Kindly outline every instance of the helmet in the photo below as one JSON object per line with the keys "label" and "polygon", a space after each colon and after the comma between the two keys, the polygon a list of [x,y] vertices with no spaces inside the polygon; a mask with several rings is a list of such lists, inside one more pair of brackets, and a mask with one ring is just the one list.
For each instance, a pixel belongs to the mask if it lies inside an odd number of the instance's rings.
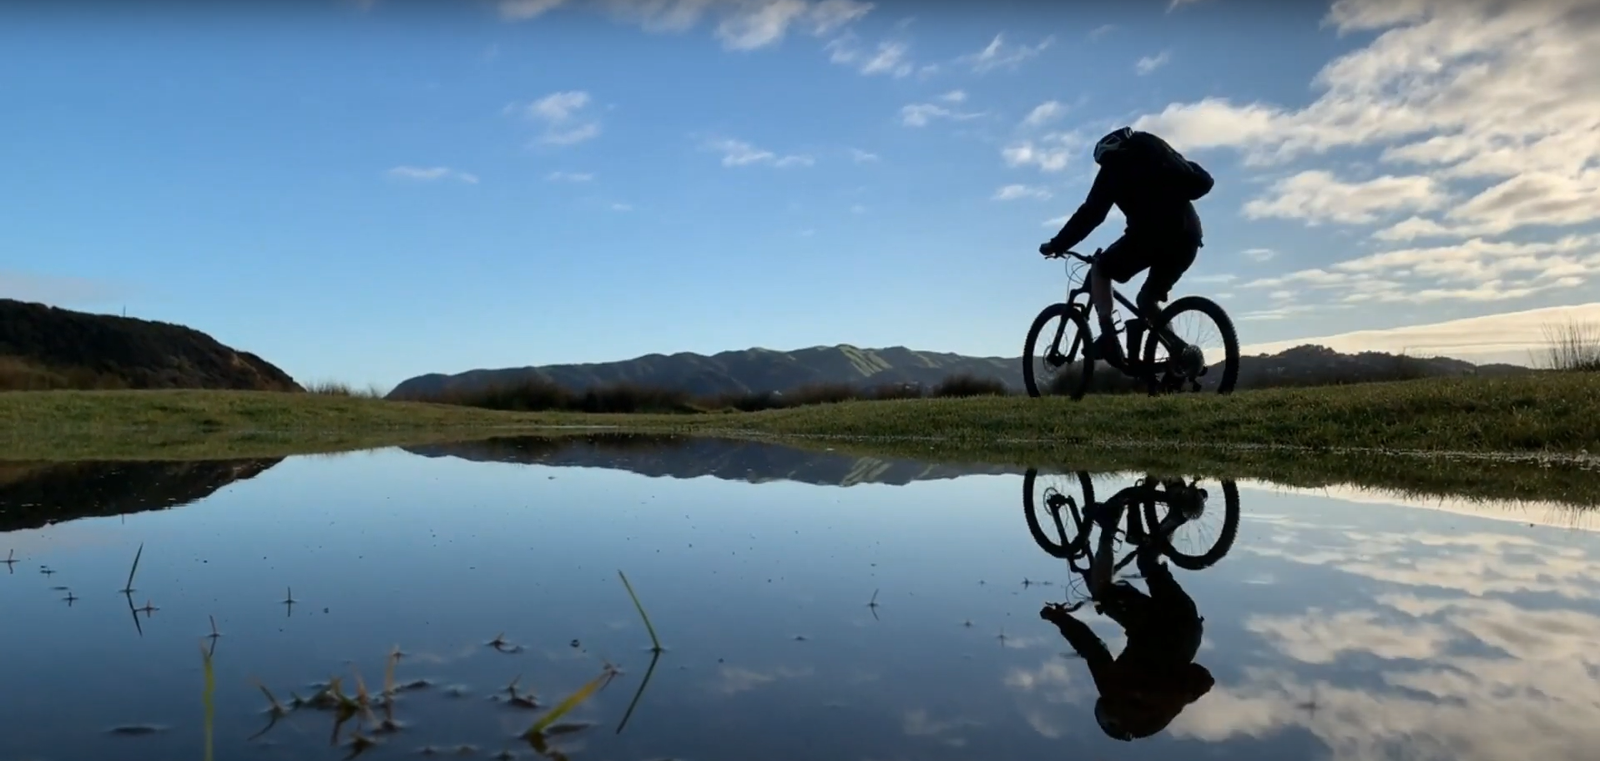
{"label": "helmet", "polygon": [[1133,136],[1133,131],[1131,127],[1125,126],[1107,134],[1096,143],[1093,149],[1093,158],[1097,164],[1103,163],[1103,158],[1106,154],[1119,150],[1127,140]]}

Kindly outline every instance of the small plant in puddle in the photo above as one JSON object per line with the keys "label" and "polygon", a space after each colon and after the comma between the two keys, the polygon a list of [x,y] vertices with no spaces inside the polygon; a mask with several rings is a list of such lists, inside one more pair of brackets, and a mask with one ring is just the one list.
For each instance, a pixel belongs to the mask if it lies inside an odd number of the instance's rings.
{"label": "small plant in puddle", "polygon": [[3,561],[10,573],[14,573],[14,565],[17,561],[14,556],[14,549],[9,549],[7,558]]}
{"label": "small plant in puddle", "polygon": [[618,573],[635,606],[644,622],[652,642],[652,652],[659,653],[663,650],[652,624],[638,597],[624,573],[619,569]]}

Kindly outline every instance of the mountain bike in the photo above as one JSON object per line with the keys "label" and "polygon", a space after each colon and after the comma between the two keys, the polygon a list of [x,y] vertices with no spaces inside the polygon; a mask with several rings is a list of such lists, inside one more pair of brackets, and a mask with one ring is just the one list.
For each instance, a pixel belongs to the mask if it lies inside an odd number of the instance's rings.
{"label": "mountain bike", "polygon": [[[1126,334],[1126,359],[1123,367],[1117,368],[1125,377],[1145,384],[1151,396],[1169,392],[1213,390],[1220,394],[1231,394],[1238,377],[1240,358],[1238,339],[1232,320],[1220,305],[1208,298],[1192,295],[1173,300],[1151,320],[1112,286],[1112,297],[1135,317],[1118,326],[1117,334]],[[1030,397],[1062,392],[1079,401],[1091,387],[1097,362],[1089,359],[1089,350],[1097,337],[1092,333],[1089,269],[1104,250],[1098,248],[1091,257],[1071,251],[1046,257],[1065,259],[1069,283],[1076,280],[1078,285],[1069,289],[1065,301],[1048,305],[1037,316],[1027,334],[1023,357],[1025,385]],[[1191,314],[1209,318],[1217,327],[1220,346],[1178,336],[1173,328],[1180,317]],[[1039,340],[1053,320],[1059,320],[1046,349],[1039,351]],[[1207,365],[1207,349],[1221,349],[1222,362],[1213,368]],[[1044,379],[1036,377],[1035,356],[1052,375]],[[1063,352],[1063,341],[1070,326],[1074,331]]]}
{"label": "mountain bike", "polygon": [[[1230,551],[1236,538],[1241,516],[1237,486],[1233,480],[1222,480],[1221,528],[1214,539],[1192,550],[1177,547],[1188,533],[1180,533],[1181,529],[1197,527],[1219,511],[1209,503],[1210,493],[1195,480],[1144,478],[1124,488],[1103,502],[1096,502],[1091,475],[1081,471],[1068,476],[1067,492],[1073,489],[1070,481],[1075,480],[1082,499],[1049,485],[1036,501],[1035,492],[1041,474],[1033,467],[1025,472],[1023,484],[1024,508],[1028,528],[1036,543],[1050,555],[1067,560],[1078,571],[1078,561],[1090,562],[1091,532],[1096,528],[1135,546],[1151,544],[1176,565],[1187,570],[1201,570],[1215,564]],[[1136,553],[1130,553],[1112,565],[1112,573],[1119,572],[1136,558]],[[1048,523],[1040,521],[1040,507],[1048,517]],[[1126,531],[1119,527],[1125,514],[1128,524]],[[1054,529],[1054,538],[1044,529],[1047,525]],[[1063,514],[1071,519],[1070,527],[1063,519]]]}

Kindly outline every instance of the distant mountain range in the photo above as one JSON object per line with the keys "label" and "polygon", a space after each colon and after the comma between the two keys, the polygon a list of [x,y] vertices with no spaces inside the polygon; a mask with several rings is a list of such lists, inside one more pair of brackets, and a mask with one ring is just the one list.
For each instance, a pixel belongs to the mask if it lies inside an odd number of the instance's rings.
{"label": "distant mountain range", "polygon": [[[902,347],[870,349],[839,345],[786,352],[758,348],[707,355],[693,353],[653,354],[625,361],[474,370],[453,375],[427,374],[404,380],[387,395],[392,399],[421,399],[543,379],[573,391],[620,383],[684,390],[695,395],[784,392],[809,384],[847,384],[864,387],[906,384],[931,386],[954,374],[996,379],[1019,393],[1023,388],[1020,358],[982,357],[918,351]],[[1241,357],[1238,388],[1365,382],[1400,378],[1523,373],[1531,369],[1514,365],[1479,365],[1451,358],[1409,358],[1377,352],[1344,354],[1319,346],[1303,345],[1276,354]]]}
{"label": "distant mountain range", "polygon": [[958,478],[963,476],[1021,474],[1024,468],[994,465],[949,465],[903,459],[866,457],[809,451],[772,443],[696,437],[626,434],[597,434],[592,436],[551,438],[532,436],[498,437],[487,440],[402,447],[407,452],[428,458],[451,457],[469,461],[622,470],[650,477],[689,479],[709,476],[723,480],[751,482],[790,481],[815,485],[846,487],[865,483],[902,486],[915,482]]}

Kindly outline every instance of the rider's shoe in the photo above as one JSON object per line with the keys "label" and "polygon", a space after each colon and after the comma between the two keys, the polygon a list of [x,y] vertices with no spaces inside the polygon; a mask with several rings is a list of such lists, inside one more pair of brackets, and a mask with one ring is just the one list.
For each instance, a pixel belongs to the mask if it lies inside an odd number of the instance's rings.
{"label": "rider's shoe", "polygon": [[1095,341],[1090,344],[1088,354],[1090,359],[1102,361],[1119,370],[1124,368],[1126,364],[1121,345],[1117,341],[1117,337],[1114,333],[1103,332]]}

